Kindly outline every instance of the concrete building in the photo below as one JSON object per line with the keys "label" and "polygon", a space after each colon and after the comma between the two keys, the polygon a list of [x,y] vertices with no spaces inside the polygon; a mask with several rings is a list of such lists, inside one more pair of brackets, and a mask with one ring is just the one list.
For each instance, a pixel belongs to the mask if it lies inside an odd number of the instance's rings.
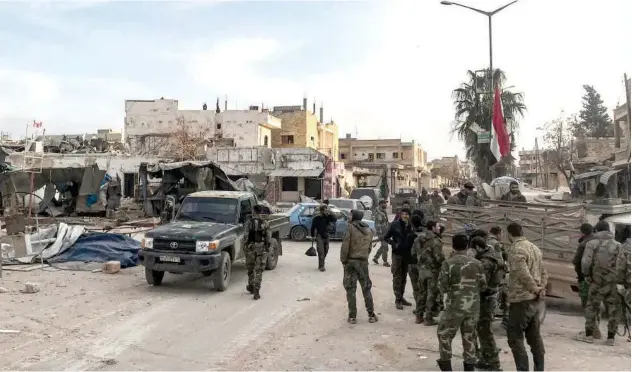
{"label": "concrete building", "polygon": [[546,189],[556,189],[560,187],[568,187],[568,183],[565,176],[552,164],[546,161],[542,151],[530,150],[522,149],[519,153],[519,172],[520,176],[524,182],[535,187],[538,187]]}
{"label": "concrete building", "polygon": [[272,146],[272,131],[281,128],[281,120],[266,110],[252,105],[249,110],[227,110],[223,111],[202,109],[198,110],[180,110],[176,99],[160,99],[152,100],[125,100],[125,116],[124,134],[126,142],[129,143],[132,153],[139,154],[159,154],[165,150],[165,139],[179,131],[186,130],[194,136],[208,139],[208,146],[233,147]]}
{"label": "concrete building", "polygon": [[267,189],[267,200],[272,203],[283,202],[297,202],[302,195],[317,199],[336,197],[340,195],[344,186],[344,164],[337,162],[312,148],[283,148],[279,149],[259,147],[239,148],[220,148],[216,147],[207,149],[207,158],[220,166],[229,177],[236,178],[247,176],[256,186]]}
{"label": "concrete building", "polygon": [[430,186],[430,174],[427,167],[427,154],[416,141],[405,142],[400,139],[385,139],[363,140],[354,138],[348,133],[345,138],[339,139],[339,158],[347,168],[358,167],[374,170],[385,175],[387,179],[387,184],[391,194],[395,194],[400,187],[412,187],[418,190]]}

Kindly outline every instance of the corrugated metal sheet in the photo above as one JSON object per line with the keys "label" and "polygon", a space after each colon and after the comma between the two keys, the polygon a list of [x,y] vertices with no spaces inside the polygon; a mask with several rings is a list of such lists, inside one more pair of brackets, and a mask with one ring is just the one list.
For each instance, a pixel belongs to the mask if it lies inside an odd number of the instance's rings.
{"label": "corrugated metal sheet", "polygon": [[603,173],[600,177],[600,178],[599,182],[603,184],[607,185],[609,178],[613,175],[621,171],[620,169],[618,170],[610,170]]}
{"label": "corrugated metal sheet", "polygon": [[271,172],[269,176],[280,177],[320,177],[324,170],[325,169],[309,169],[305,170],[285,169],[278,169]]}
{"label": "corrugated metal sheet", "polygon": [[603,170],[594,170],[596,171],[591,171],[577,175],[576,177],[575,175],[575,180],[580,180],[598,176],[606,172]]}

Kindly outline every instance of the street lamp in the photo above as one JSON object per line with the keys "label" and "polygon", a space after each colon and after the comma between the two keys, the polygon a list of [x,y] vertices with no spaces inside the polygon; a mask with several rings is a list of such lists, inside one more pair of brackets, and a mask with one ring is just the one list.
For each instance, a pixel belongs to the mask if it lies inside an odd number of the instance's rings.
{"label": "street lamp", "polygon": [[511,2],[496,9],[492,11],[485,11],[475,8],[454,2],[448,1],[441,1],[440,3],[447,6],[454,5],[468,9],[484,15],[488,17],[489,39],[489,55],[490,71],[490,75],[491,83],[490,88],[493,94],[494,85],[493,74],[493,63],[492,32],[492,16],[498,13],[509,6],[517,2],[519,0],[515,0]]}

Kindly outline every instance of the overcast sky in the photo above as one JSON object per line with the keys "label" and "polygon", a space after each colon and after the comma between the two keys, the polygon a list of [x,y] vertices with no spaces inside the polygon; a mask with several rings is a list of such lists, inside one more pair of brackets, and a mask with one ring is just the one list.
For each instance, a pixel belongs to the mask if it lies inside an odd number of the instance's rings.
{"label": "overcast sky", "polygon": [[[451,93],[466,76],[466,71],[485,68],[488,64],[487,20],[484,16],[456,6],[441,6],[439,0],[385,1],[363,2],[107,2],[0,2],[0,129],[21,137],[31,120],[43,121],[47,133],[93,132],[98,128],[122,129],[125,99],[179,98],[181,109],[199,109],[205,100],[212,107],[217,97],[228,95],[229,108],[245,109],[250,104],[280,105],[301,104],[303,95],[324,103],[326,119],[333,118],[341,127],[340,134],[357,132],[361,138],[400,138],[419,141],[432,158],[463,153],[463,146],[449,131],[454,116]],[[537,127],[565,112],[570,113],[580,110],[583,83],[594,85],[610,109],[624,102],[623,72],[632,73],[632,32],[629,23],[632,7],[631,0],[521,0],[494,17],[494,66],[505,70],[513,90],[524,92],[528,113],[521,123],[518,147],[532,148]],[[506,2],[501,0],[462,0],[465,4],[490,11]]]}

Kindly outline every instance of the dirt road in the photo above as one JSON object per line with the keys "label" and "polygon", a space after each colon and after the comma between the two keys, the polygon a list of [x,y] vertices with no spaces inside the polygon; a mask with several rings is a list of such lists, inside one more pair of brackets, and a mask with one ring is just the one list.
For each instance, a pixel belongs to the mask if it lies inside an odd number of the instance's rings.
{"label": "dirt road", "polygon": [[[162,287],[147,287],[141,267],[114,274],[62,271],[4,272],[3,284],[10,292],[1,295],[0,329],[19,330],[17,334],[0,333],[0,367],[4,370],[398,370],[436,370],[437,349],[436,328],[416,325],[410,308],[400,312],[394,308],[389,268],[371,266],[376,306],[380,319],[377,324],[368,324],[365,312],[359,312],[358,325],[346,324],[346,301],[341,284],[342,270],[338,260],[339,243],[332,243],[327,272],[316,271],[316,259],[303,255],[308,244],[287,242],[276,270],[265,273],[261,300],[255,302],[245,291],[245,267],[240,263],[234,267],[231,287],[224,293],[213,292],[210,278],[186,275],[167,275]],[[577,343],[571,338],[583,325],[583,319],[577,313],[567,314],[551,309],[543,329],[547,351],[547,370],[630,370],[630,344],[621,338],[615,347]],[[498,343],[503,349],[501,359],[505,370],[514,368],[503,332],[498,328]],[[18,292],[27,281],[40,283],[41,291],[33,295]],[[454,343],[454,367],[461,370],[460,341],[457,337]],[[358,293],[358,308],[363,309],[362,296]],[[408,288],[408,299],[413,296]]]}

